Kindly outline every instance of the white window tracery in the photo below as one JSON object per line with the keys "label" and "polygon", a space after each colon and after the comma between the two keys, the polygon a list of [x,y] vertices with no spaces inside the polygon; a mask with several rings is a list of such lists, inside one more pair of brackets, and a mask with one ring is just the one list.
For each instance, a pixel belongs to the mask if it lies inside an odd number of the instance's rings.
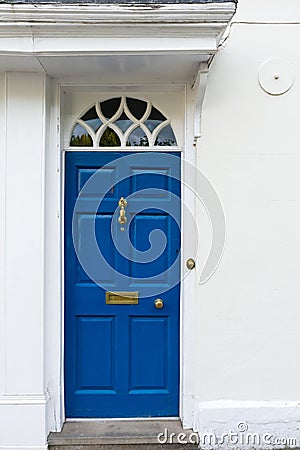
{"label": "white window tracery", "polygon": [[177,141],[169,120],[156,108],[155,108],[151,102],[124,96],[120,96],[96,103],[77,119],[72,131],[70,141],[70,147],[91,147],[95,148],[104,147],[148,147],[177,146]]}

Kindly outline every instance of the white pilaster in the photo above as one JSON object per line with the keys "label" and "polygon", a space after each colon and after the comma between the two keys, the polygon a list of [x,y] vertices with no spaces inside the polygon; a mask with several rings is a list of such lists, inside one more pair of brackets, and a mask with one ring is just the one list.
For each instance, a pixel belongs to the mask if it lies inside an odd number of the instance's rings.
{"label": "white pilaster", "polygon": [[45,407],[47,400],[44,387],[44,364],[43,359],[44,339],[44,179],[45,123],[45,78],[43,74],[25,73],[6,73],[4,81],[4,114],[5,144],[2,150],[6,164],[5,195],[5,271],[4,278],[3,335],[2,353],[4,353],[3,368],[2,392],[0,396],[0,420],[2,429],[0,435],[0,448],[45,448]]}

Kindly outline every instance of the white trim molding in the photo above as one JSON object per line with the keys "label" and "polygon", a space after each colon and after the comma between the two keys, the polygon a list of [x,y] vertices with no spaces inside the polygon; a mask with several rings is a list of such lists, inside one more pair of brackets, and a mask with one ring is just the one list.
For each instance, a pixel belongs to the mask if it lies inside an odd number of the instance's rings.
{"label": "white trim molding", "polygon": [[300,401],[247,401],[225,400],[199,402],[195,411],[194,424],[194,430],[199,433],[199,444],[203,450],[208,449],[257,449],[261,450],[266,449],[270,450],[273,449],[299,447],[300,441]]}
{"label": "white trim molding", "polygon": [[78,25],[85,26],[86,24],[93,25],[130,25],[134,27],[137,24],[154,24],[161,25],[174,24],[181,25],[183,29],[187,24],[197,24],[202,23],[209,27],[213,23],[220,26],[227,23],[231,19],[236,7],[235,2],[224,2],[226,3],[192,4],[185,4],[181,3],[171,4],[149,4],[135,5],[131,4],[127,5],[109,4],[81,4],[77,5],[60,3],[56,4],[33,4],[1,4],[0,9],[0,22],[8,28],[13,25],[18,26],[33,26],[37,28],[43,26],[56,25],[71,26]]}
{"label": "white trim molding", "polygon": [[[162,50],[161,44],[155,47],[155,37],[160,42],[166,38],[172,37],[198,39],[204,39],[203,44],[198,42],[198,48],[193,48],[188,41],[185,49],[204,53],[217,51],[218,44],[222,35],[234,13],[236,5],[232,2],[224,3],[196,4],[133,5],[93,4],[76,5],[48,4],[31,5],[25,4],[0,4],[0,35],[3,39],[0,46],[0,54],[19,54],[46,55],[74,53],[97,51],[100,47],[95,43],[97,39],[105,37],[114,38],[126,37],[131,38],[142,38],[145,43],[150,40],[154,43],[147,50]],[[53,38],[64,38],[57,47],[53,44]],[[83,37],[93,39],[94,45],[84,41]],[[73,46],[70,38],[74,38],[77,43]],[[110,45],[106,50],[111,53],[112,49]],[[20,36],[19,39],[9,40]]]}
{"label": "white trim molding", "polygon": [[20,394],[12,395],[0,395],[0,405],[45,405],[48,401],[50,399],[50,395],[48,391],[44,394],[30,394],[18,395]]}

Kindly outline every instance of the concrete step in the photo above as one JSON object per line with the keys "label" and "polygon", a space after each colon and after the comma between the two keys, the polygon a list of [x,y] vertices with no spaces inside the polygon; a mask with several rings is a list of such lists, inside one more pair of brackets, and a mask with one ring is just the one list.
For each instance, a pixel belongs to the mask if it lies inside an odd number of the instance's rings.
{"label": "concrete step", "polygon": [[57,433],[50,433],[48,438],[49,450],[128,450],[139,449],[137,450],[184,449],[188,450],[197,448],[197,435],[190,430],[183,430],[180,419],[161,420],[99,420],[69,421],[65,423],[61,432]]}

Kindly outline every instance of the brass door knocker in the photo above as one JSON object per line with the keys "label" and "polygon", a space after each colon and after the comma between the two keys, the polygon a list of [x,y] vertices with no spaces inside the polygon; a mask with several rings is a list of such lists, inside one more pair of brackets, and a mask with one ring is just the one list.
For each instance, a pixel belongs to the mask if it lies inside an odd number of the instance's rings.
{"label": "brass door knocker", "polygon": [[122,227],[121,226],[121,231],[124,231],[123,225],[126,224],[127,220],[126,215],[126,211],[125,209],[127,205],[127,203],[126,199],[123,198],[125,197],[121,197],[118,204],[120,208],[120,212],[119,216],[118,221]]}

